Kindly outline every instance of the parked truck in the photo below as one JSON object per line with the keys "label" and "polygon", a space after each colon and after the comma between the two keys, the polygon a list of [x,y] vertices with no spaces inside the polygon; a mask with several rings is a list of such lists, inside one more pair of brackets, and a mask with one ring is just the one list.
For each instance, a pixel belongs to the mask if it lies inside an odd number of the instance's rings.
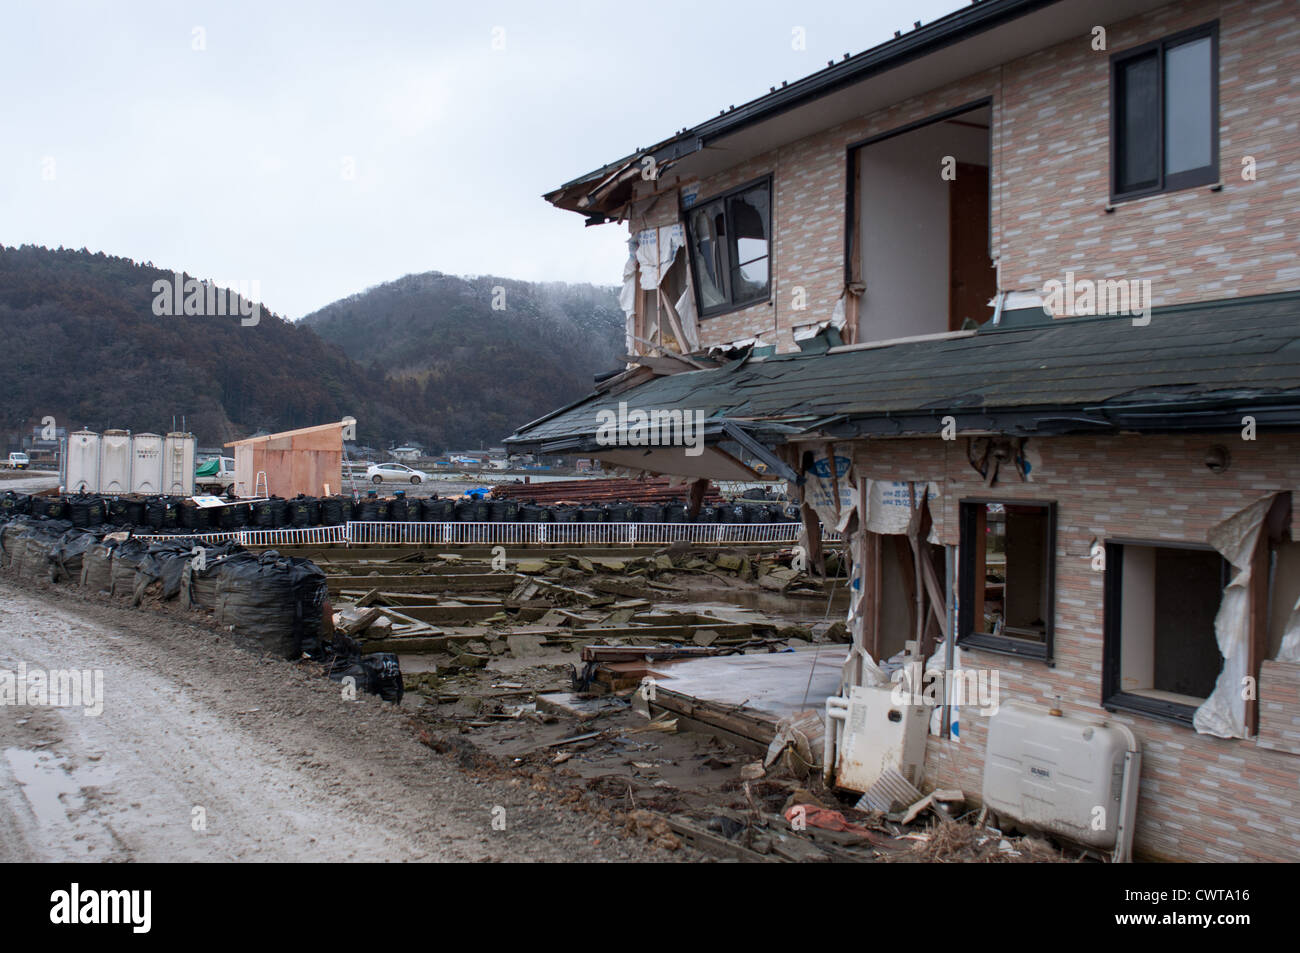
{"label": "parked truck", "polygon": [[235,483],[235,462],[233,457],[220,456],[201,463],[195,470],[195,493],[218,495],[233,494]]}

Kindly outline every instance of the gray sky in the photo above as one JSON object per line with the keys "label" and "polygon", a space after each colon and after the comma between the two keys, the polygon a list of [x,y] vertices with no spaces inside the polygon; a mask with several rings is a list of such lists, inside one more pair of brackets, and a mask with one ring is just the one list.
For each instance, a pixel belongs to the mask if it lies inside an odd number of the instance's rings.
{"label": "gray sky", "polygon": [[[5,0],[0,25],[0,244],[84,247],[224,281],[257,281],[266,306],[293,319],[371,285],[421,271],[617,284],[626,252],[622,226],[584,227],[580,216],[555,210],[539,197],[544,191],[793,79],[964,5],[957,0],[794,2],[478,2],[156,3]],[[807,49],[793,50],[794,28],[803,28]]]}

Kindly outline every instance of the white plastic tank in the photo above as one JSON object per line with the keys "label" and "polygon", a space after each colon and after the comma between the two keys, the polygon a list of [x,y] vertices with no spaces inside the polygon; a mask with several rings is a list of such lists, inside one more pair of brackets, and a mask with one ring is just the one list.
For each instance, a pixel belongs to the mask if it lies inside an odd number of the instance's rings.
{"label": "white plastic tank", "polygon": [[895,686],[860,686],[851,689],[847,704],[847,713],[839,750],[837,783],[841,787],[865,793],[889,768],[896,770],[915,787],[920,785],[924,770],[925,751],[930,711],[926,706],[913,704],[911,697],[896,698]]}
{"label": "white plastic tank", "polygon": [[175,496],[194,496],[195,440],[194,434],[175,432],[166,434],[163,444],[162,494]]}
{"label": "white plastic tank", "polygon": [[95,432],[83,430],[72,433],[68,438],[66,464],[65,490],[69,493],[95,493],[99,491],[100,435]]}
{"label": "white plastic tank", "polygon": [[1126,726],[1097,717],[1068,715],[1045,707],[1012,701],[1003,703],[989,720],[983,789],[984,805],[1031,828],[1052,832],[1093,848],[1113,848],[1126,859],[1130,847],[1136,807],[1140,749],[1132,732]]}
{"label": "white plastic tank", "polygon": [[152,495],[161,493],[163,482],[163,436],[151,433],[139,433],[132,437],[131,493]]}
{"label": "white plastic tank", "polygon": [[106,494],[124,494],[130,492],[132,452],[130,431],[122,430],[105,430],[101,436],[100,443],[100,467],[99,492]]}

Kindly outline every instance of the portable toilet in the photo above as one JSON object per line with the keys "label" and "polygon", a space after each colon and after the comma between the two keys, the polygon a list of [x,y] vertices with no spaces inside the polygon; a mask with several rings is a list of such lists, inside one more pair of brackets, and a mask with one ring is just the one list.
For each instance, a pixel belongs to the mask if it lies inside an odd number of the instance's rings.
{"label": "portable toilet", "polygon": [[105,430],[101,436],[100,447],[99,492],[105,494],[124,494],[130,492],[132,452],[130,431],[121,430]]}
{"label": "portable toilet", "polygon": [[131,493],[153,495],[162,493],[163,453],[163,436],[151,433],[143,433],[132,436],[132,447]]}
{"label": "portable toilet", "polygon": [[67,493],[97,493],[99,489],[100,435],[94,431],[82,430],[69,435],[66,459],[66,471],[65,488]]}
{"label": "portable toilet", "polygon": [[193,434],[176,432],[166,434],[163,444],[162,494],[176,496],[194,496],[194,472],[195,438]]}

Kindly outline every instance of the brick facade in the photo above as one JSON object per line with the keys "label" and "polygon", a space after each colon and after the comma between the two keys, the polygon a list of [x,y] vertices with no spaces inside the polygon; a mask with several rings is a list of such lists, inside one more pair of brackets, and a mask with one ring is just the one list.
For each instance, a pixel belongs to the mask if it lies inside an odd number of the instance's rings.
{"label": "brick facade", "polygon": [[[1209,528],[1269,492],[1300,490],[1300,436],[1263,436],[1256,442],[1232,441],[1232,467],[1217,475],[1202,464],[1206,448],[1229,437],[1035,437],[1028,444],[1040,457],[1032,482],[1001,478],[991,490],[967,462],[965,440],[883,440],[854,443],[854,462],[860,473],[873,479],[938,481],[943,500],[933,510],[939,538],[946,544],[959,544],[958,502],[968,496],[1056,502],[1058,523],[1055,547],[1055,666],[974,650],[965,653],[965,665],[998,669],[1002,701],[1017,699],[1037,704],[1060,702],[1066,711],[1101,714],[1104,574],[1090,568],[1091,541],[1117,537],[1205,543]],[[1257,740],[1222,740],[1153,718],[1122,713],[1107,716],[1127,724],[1141,740],[1144,758],[1137,824],[1136,852],[1145,857],[1213,861],[1300,861],[1300,665],[1270,662],[1261,671],[1261,729]],[[927,752],[927,785],[957,786],[976,798],[981,790],[987,722],[972,710],[963,709],[961,743],[930,737]]]}
{"label": "brick facade", "polygon": [[[773,294],[768,302],[700,321],[705,347],[759,334],[782,350],[794,349],[791,327],[827,319],[844,289],[846,150],[850,144],[986,97],[992,99],[991,246],[1003,290],[1040,291],[1044,282],[1074,270],[1078,278],[1150,279],[1155,306],[1300,289],[1300,4],[1281,2],[1199,2],[1174,4],[1107,27],[1107,51],[1092,51],[1090,34],[1016,60],[774,150],[698,183],[700,200],[769,172],[774,178]],[[1215,19],[1219,24],[1219,130],[1221,191],[1202,187],[1125,202],[1109,213],[1109,54]],[[679,182],[669,171],[657,195],[633,208],[631,230],[676,222]],[[1245,155],[1255,159],[1257,180],[1245,181],[1240,174]],[[794,287],[806,289],[807,310],[792,310]]]}

